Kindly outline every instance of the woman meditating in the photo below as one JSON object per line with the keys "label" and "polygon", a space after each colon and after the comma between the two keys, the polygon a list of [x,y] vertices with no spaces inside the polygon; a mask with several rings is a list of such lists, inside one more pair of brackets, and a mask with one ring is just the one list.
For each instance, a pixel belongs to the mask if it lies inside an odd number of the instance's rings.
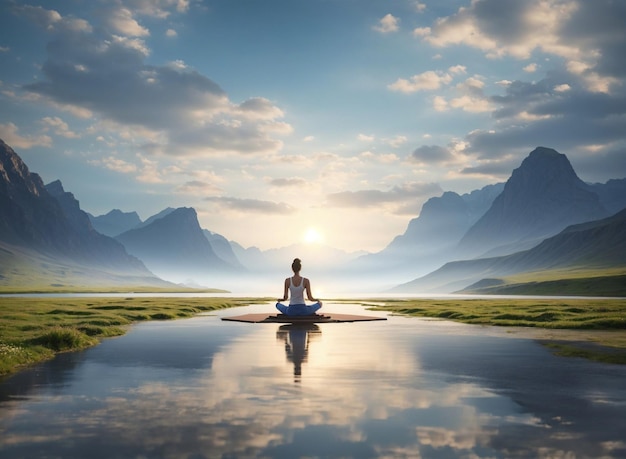
{"label": "woman meditating", "polygon": [[[290,278],[285,279],[284,286],[284,291],[283,298],[278,299],[276,307],[281,313],[291,316],[301,316],[313,314],[322,307],[322,302],[312,297],[309,279],[300,276],[301,266],[301,259],[295,258],[292,264],[292,268],[294,275]],[[307,295],[307,300],[316,302],[311,305],[305,305],[304,294],[305,290]],[[289,306],[286,306],[280,302],[285,301],[288,297],[289,292]]]}

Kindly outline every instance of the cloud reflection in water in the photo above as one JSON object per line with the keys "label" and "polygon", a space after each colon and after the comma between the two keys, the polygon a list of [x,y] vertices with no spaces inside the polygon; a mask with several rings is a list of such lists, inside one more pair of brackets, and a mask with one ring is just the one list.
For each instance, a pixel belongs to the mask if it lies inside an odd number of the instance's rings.
{"label": "cloud reflection in water", "polygon": [[[609,431],[603,443],[570,425],[549,419],[536,407],[528,411],[516,397],[509,396],[510,387],[495,374],[471,375],[457,361],[475,359],[477,369],[481,358],[488,355],[492,366],[505,365],[510,355],[525,355],[530,365],[559,365],[563,362],[532,342],[486,335],[470,336],[465,328],[407,318],[360,324],[323,324],[304,328],[272,324],[227,324],[209,316],[167,324],[144,324],[123,337],[106,341],[82,354],[65,373],[66,380],[53,389],[35,380],[26,401],[8,401],[0,404],[0,452],[3,457],[29,456],[44,451],[50,457],[297,457],[560,457],[620,456],[624,447]],[[139,352],[133,341],[152,342]]]}

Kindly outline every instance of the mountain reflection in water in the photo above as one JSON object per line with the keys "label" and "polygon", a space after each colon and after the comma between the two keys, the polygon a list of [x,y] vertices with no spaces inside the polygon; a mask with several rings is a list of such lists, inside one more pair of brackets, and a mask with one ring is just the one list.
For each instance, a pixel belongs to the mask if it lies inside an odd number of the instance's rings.
{"label": "mountain reflection in water", "polygon": [[[83,352],[64,355],[0,382],[0,458],[30,457],[97,458],[123,457],[184,458],[408,457],[437,458],[460,457],[625,457],[626,368],[557,357],[536,342],[506,334],[506,330],[392,316],[385,322],[313,325],[309,327],[273,324],[247,324],[219,321],[219,315],[233,315],[227,309],[216,316],[200,316],[188,320],[143,323],[132,328],[125,336],[108,340]],[[356,306],[328,304],[328,312],[372,313]],[[247,309],[271,310],[269,304]]]}

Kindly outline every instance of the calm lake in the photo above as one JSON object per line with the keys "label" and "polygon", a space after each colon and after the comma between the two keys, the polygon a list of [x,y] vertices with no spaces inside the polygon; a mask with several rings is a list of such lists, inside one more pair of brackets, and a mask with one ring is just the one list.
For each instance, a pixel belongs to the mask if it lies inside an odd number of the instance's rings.
{"label": "calm lake", "polygon": [[[227,323],[219,317],[272,310],[269,304],[220,311],[183,320],[139,323],[121,337],[104,340],[100,345],[81,352],[69,353],[0,381],[0,458],[515,458],[626,458],[626,366],[599,364],[580,359],[557,357],[539,343],[503,329],[413,318],[389,317],[387,321],[306,325]],[[357,305],[328,303],[324,311],[385,316]]]}

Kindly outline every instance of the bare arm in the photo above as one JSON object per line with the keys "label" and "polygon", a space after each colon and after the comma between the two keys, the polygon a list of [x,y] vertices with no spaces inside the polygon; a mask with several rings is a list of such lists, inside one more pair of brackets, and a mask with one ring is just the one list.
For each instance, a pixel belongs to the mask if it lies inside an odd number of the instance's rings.
{"label": "bare arm", "polygon": [[287,300],[288,296],[289,280],[289,278],[286,278],[284,284],[284,288],[283,297],[278,299],[278,301],[283,301]]}
{"label": "bare arm", "polygon": [[310,282],[308,278],[305,278],[304,280],[305,284],[304,284],[306,291],[307,297],[309,301],[313,301],[317,302],[318,300],[312,297]]}

